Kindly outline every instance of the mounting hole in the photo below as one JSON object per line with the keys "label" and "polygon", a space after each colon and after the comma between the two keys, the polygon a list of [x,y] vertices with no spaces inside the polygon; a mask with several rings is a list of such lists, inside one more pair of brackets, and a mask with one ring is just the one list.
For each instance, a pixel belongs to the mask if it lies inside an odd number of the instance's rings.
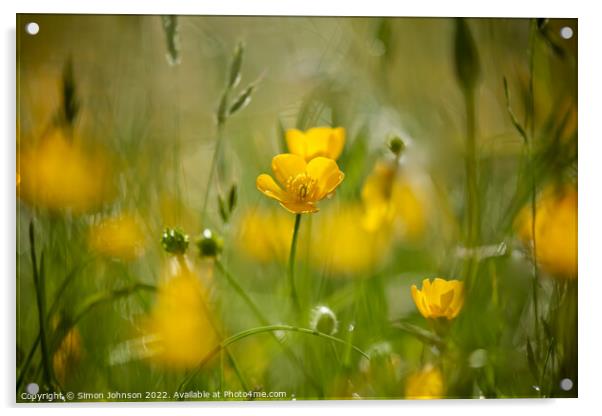
{"label": "mounting hole", "polygon": [[566,26],[560,29],[560,35],[563,39],[567,39],[567,40],[572,38],[574,33],[572,28],[568,26]]}
{"label": "mounting hole", "polygon": [[25,27],[25,29],[28,34],[33,36],[34,35],[38,34],[40,29],[39,25],[35,22],[29,22]]}
{"label": "mounting hole", "polygon": [[573,382],[572,380],[568,378],[565,378],[560,381],[560,388],[565,391],[569,391],[572,390],[573,386]]}
{"label": "mounting hole", "polygon": [[26,392],[32,395],[34,395],[38,393],[39,391],[39,385],[36,383],[32,383],[34,382],[30,383],[26,386]]}

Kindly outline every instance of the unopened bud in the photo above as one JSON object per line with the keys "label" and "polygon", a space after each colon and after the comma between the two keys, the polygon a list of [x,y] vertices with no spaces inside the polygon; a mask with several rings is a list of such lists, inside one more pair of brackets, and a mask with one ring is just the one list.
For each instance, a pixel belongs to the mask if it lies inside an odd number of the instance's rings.
{"label": "unopened bud", "polygon": [[216,234],[210,229],[205,229],[202,233],[201,237],[197,240],[197,246],[199,250],[199,255],[202,257],[214,257],[220,254],[223,248],[223,241],[221,237]]}
{"label": "unopened bud", "polygon": [[188,236],[184,232],[179,229],[173,228],[168,228],[164,230],[161,240],[161,243],[165,251],[172,254],[184,254],[188,248],[189,240]]}
{"label": "unopened bud", "polygon": [[397,136],[392,136],[389,140],[387,144],[388,147],[391,152],[397,157],[399,157],[404,151],[406,147],[406,146],[402,139]]}

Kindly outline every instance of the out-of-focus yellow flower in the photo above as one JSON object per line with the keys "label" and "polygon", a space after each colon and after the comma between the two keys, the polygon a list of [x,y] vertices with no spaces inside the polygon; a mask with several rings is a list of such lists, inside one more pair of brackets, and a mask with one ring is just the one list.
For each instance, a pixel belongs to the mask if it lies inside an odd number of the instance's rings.
{"label": "out-of-focus yellow flower", "polygon": [[105,219],[99,223],[94,225],[90,229],[88,239],[89,245],[91,249],[105,256],[130,261],[139,257],[144,253],[146,242],[146,238],[139,220],[136,216],[129,214],[123,214]]}
{"label": "out-of-focus yellow flower", "polygon": [[[534,230],[535,232],[537,261],[544,270],[555,276],[567,278],[576,278],[578,266],[578,194],[576,189],[570,185],[562,188],[550,187],[543,190],[536,203],[535,224]],[[518,234],[525,243],[530,243],[532,239],[532,222],[531,207],[529,203],[521,212],[517,219]]]}
{"label": "out-of-focus yellow flower", "polygon": [[365,181],[361,195],[365,210],[365,213],[362,220],[364,225],[368,230],[375,231],[384,227],[393,228],[396,235],[411,239],[419,237],[424,231],[426,223],[426,207],[415,186],[408,180],[399,175],[395,166],[387,163],[378,163]]}
{"label": "out-of-focus yellow flower", "polygon": [[352,274],[359,277],[365,272],[370,270],[388,254],[388,248],[389,236],[385,233],[374,233],[367,230],[361,224],[362,207],[358,204],[346,204],[340,206],[338,210],[329,211],[326,216],[321,217],[313,231],[311,256],[314,263],[319,267],[325,266],[339,275]]}
{"label": "out-of-focus yellow flower", "polygon": [[439,278],[435,278],[432,284],[429,279],[424,279],[422,286],[422,290],[418,290],[415,284],[411,288],[412,297],[418,309],[423,316],[428,319],[433,318],[446,318],[450,320],[456,317],[462,309],[464,302],[464,283],[457,280],[446,280]]}
{"label": "out-of-focus yellow flower", "polygon": [[436,399],[444,397],[444,386],[443,377],[439,369],[436,368],[431,365],[427,365],[422,369],[409,375],[406,380],[405,393],[405,397],[408,399]]}
{"label": "out-of-focus yellow flower", "polygon": [[297,129],[289,129],[286,133],[286,141],[290,153],[300,156],[308,162],[314,158],[319,157],[324,157],[335,160],[339,157],[342,152],[345,141],[345,129],[341,127],[334,128],[326,127],[315,127],[303,132]]}
{"label": "out-of-focus yellow flower", "polygon": [[52,211],[60,211],[69,210],[74,213],[79,214],[96,209],[111,196],[112,192],[111,170],[105,152],[98,148],[93,150],[87,149],[75,138],[69,140],[61,129],[55,128],[52,132],[42,138],[34,144],[21,148],[18,153],[18,174],[20,179],[18,189],[19,196],[29,204],[44,207]]}
{"label": "out-of-focus yellow flower", "polygon": [[243,252],[258,261],[265,263],[272,261],[285,261],[287,257],[290,248],[293,224],[293,217],[287,214],[284,210],[270,211],[256,209],[244,213],[241,217],[238,228],[240,231],[237,235],[237,244]]}
{"label": "out-of-focus yellow flower", "polygon": [[52,361],[54,373],[57,379],[61,384],[65,384],[69,373],[77,364],[80,360],[81,356],[81,347],[82,343],[80,334],[77,328],[73,326],[62,340],[52,357]]}
{"label": "out-of-focus yellow flower", "polygon": [[208,294],[205,287],[184,256],[174,256],[170,261],[166,277],[159,287],[155,304],[147,320],[145,329],[153,341],[152,348],[154,352],[151,359],[157,363],[171,369],[178,370],[192,368],[198,365],[211,351],[219,342],[217,333],[212,324]]}
{"label": "out-of-focus yellow flower", "polygon": [[308,163],[300,156],[293,154],[281,154],[274,157],[272,161],[272,169],[275,176],[281,186],[270,176],[266,174],[259,175],[256,181],[257,189],[269,197],[275,199],[285,208],[293,213],[313,213],[319,210],[316,203],[332,193],[344,178],[344,174],[339,169],[335,161],[324,157],[316,157]]}

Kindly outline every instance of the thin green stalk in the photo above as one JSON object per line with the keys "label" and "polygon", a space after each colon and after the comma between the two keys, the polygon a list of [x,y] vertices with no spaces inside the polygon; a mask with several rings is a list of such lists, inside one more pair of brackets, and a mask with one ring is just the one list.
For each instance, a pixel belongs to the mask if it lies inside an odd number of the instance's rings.
{"label": "thin green stalk", "polygon": [[240,383],[243,390],[248,391],[249,389],[248,383],[246,381],[239,366],[237,361],[232,353],[228,350],[228,357],[230,364],[232,367]]}
{"label": "thin green stalk", "polygon": [[539,341],[539,318],[538,295],[538,282],[537,247],[535,231],[536,223],[536,197],[537,191],[535,170],[533,156],[533,142],[535,134],[535,116],[534,93],[534,49],[536,29],[536,22],[533,18],[530,23],[530,33],[528,53],[529,59],[529,93],[528,110],[526,114],[526,125],[528,125],[529,134],[529,138],[526,142],[528,163],[531,183],[531,230],[533,273],[533,280],[532,285],[534,312],[534,323],[535,339]]}
{"label": "thin green stalk", "polygon": [[[224,340],[213,349],[207,355],[199,364],[197,368],[182,381],[177,390],[181,391],[185,390],[190,382],[206,364],[218,354],[221,350],[238,341],[253,335],[277,331],[288,331],[311,335],[345,345],[347,341],[321,332],[309,329],[287,325],[271,325],[267,326],[253,328],[239,332]],[[369,355],[354,345],[352,345],[352,349],[365,358],[369,360]]]}
{"label": "thin green stalk", "polygon": [[[75,267],[66,277],[60,286],[56,291],[56,294],[52,303],[48,309],[47,317],[52,317],[58,308],[61,296],[66,289],[80,270],[84,268],[93,259],[88,259],[79,266]],[[41,342],[39,332],[27,355],[18,377],[16,387],[18,392],[24,380],[24,377],[28,371],[36,351]]]}
{"label": "thin green stalk", "polygon": [[[244,289],[240,286],[236,280],[219,259],[215,259],[215,265],[235,291],[243,300],[252,311],[259,323],[264,326],[270,325],[270,322],[257,306]],[[290,349],[287,345],[283,344],[273,332],[271,334],[274,339],[281,347],[291,362],[301,369],[306,377],[315,388],[319,390],[320,386],[310,375],[294,353]]]}
{"label": "thin green stalk", "polygon": [[215,259],[215,264],[218,269],[224,276],[228,282],[239,296],[242,298],[247,305],[252,311],[258,320],[262,325],[269,325],[269,322],[253,301],[246,292],[238,283],[225,267],[219,259]]}
{"label": "thin green stalk", "polygon": [[49,389],[52,383],[52,372],[46,328],[45,298],[43,268],[43,254],[40,262],[40,266],[39,270],[38,267],[35,244],[35,235],[33,221],[31,221],[29,230],[31,258],[33,269],[33,275],[38,313],[39,331],[39,335],[41,346],[42,356],[43,374],[46,385]]}
{"label": "thin green stalk", "polygon": [[294,276],[296,251],[298,237],[300,224],[301,220],[301,214],[296,214],[289,256],[288,263],[288,270],[289,282],[292,300],[297,312],[301,312],[301,307],[296,289]]}
{"label": "thin green stalk", "polygon": [[205,219],[210,193],[211,188],[215,174],[217,163],[219,157],[221,146],[221,142],[223,141],[223,137],[224,123],[218,123],[217,131],[217,135],[216,142],[211,162],[209,174],[205,190],[203,205],[201,213],[201,225],[204,226]]}
{"label": "thin green stalk", "polygon": [[478,172],[476,150],[476,135],[475,98],[473,89],[464,89],[466,119],[466,146],[465,165],[466,187],[467,219],[467,223],[466,246],[471,252],[467,259],[465,272],[468,289],[472,286],[478,270],[478,259],[476,254],[476,250],[479,244],[480,234],[480,214],[478,198],[478,187],[477,178]]}
{"label": "thin green stalk", "polygon": [[478,245],[480,222],[480,218],[478,198],[477,171],[476,149],[475,126],[475,102],[474,91],[470,90],[465,92],[466,128],[467,132],[466,151],[465,164],[466,174],[468,221],[467,244],[470,248],[474,248]]}

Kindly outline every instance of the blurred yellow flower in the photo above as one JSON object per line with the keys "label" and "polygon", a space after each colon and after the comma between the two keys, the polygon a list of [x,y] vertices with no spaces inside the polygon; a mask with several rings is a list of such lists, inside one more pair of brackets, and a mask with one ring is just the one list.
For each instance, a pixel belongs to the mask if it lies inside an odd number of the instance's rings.
{"label": "blurred yellow flower", "polygon": [[342,152],[345,141],[345,129],[341,127],[336,128],[324,127],[315,127],[303,132],[297,129],[289,129],[286,133],[286,141],[290,153],[295,154],[303,158],[307,162],[317,157],[324,157],[335,160],[339,157]]}
{"label": "blurred yellow flower", "polygon": [[274,157],[272,161],[272,169],[275,176],[281,186],[270,176],[266,174],[259,175],[256,181],[257,189],[269,197],[275,199],[285,208],[293,213],[310,213],[318,211],[316,203],[331,194],[342,181],[344,176],[334,160],[323,157],[316,157],[308,163],[300,156],[292,154],[281,154]]}
{"label": "blurred yellow flower", "polygon": [[92,250],[107,257],[120,259],[128,261],[133,260],[139,257],[144,253],[146,242],[146,238],[139,220],[136,216],[129,214],[121,214],[103,220],[99,223],[92,226],[89,231],[88,238],[89,245]]}
{"label": "blurred yellow flower", "polygon": [[[550,187],[543,190],[536,204],[536,221],[534,229],[535,233],[537,261],[544,270],[556,276],[576,279],[578,266],[578,192],[573,186],[566,186],[562,188]],[[532,222],[531,207],[529,203],[521,212],[517,218],[517,224],[519,236],[525,243],[530,244],[532,237]]]}
{"label": "blurred yellow flower", "polygon": [[44,207],[52,211],[58,211],[69,210],[74,213],[78,214],[90,211],[97,208],[111,196],[112,191],[111,170],[105,153],[98,147],[93,152],[86,148],[75,138],[69,139],[61,129],[57,128],[34,144],[21,148],[18,152],[18,195],[29,204]]}
{"label": "blurred yellow flower", "polygon": [[389,234],[385,233],[373,233],[364,228],[360,220],[362,213],[362,207],[358,204],[346,204],[340,206],[339,209],[328,211],[327,215],[320,218],[318,224],[313,230],[312,243],[311,258],[318,267],[326,267],[338,274],[351,274],[361,276],[365,272],[373,269],[388,253]]}
{"label": "blurred yellow flower", "polygon": [[236,242],[240,249],[255,260],[265,263],[276,260],[285,262],[290,249],[291,233],[293,226],[293,217],[287,214],[284,210],[272,211],[256,209],[243,213],[239,222]]}
{"label": "blurred yellow flower", "polygon": [[80,333],[76,327],[72,327],[62,340],[53,355],[52,360],[54,374],[59,382],[64,385],[67,380],[67,377],[69,373],[73,368],[80,361],[82,344]]}
{"label": "blurred yellow flower", "polygon": [[166,277],[159,287],[155,304],[147,320],[145,329],[154,341],[152,345],[154,352],[152,359],[157,363],[171,369],[188,369],[197,366],[211,351],[219,342],[218,336],[213,326],[207,291],[197,274],[184,256],[174,256],[170,261]]}
{"label": "blurred yellow flower", "polygon": [[362,220],[364,225],[368,230],[375,231],[384,227],[393,229],[396,235],[412,239],[419,237],[424,231],[426,223],[426,207],[417,189],[410,181],[398,174],[398,170],[393,165],[381,162],[376,164],[373,171],[366,180],[363,186],[361,195],[365,210],[365,213]]}
{"label": "blurred yellow flower", "polygon": [[464,302],[464,283],[457,280],[446,280],[439,278],[435,278],[432,284],[429,279],[424,279],[422,286],[422,290],[418,290],[415,284],[411,288],[412,297],[420,313],[427,319],[434,318],[446,318],[450,320],[456,317],[462,309]]}
{"label": "blurred yellow flower", "polygon": [[444,388],[443,377],[439,369],[436,368],[431,365],[427,365],[422,369],[409,375],[406,380],[405,393],[405,397],[408,399],[436,399],[444,397]]}

